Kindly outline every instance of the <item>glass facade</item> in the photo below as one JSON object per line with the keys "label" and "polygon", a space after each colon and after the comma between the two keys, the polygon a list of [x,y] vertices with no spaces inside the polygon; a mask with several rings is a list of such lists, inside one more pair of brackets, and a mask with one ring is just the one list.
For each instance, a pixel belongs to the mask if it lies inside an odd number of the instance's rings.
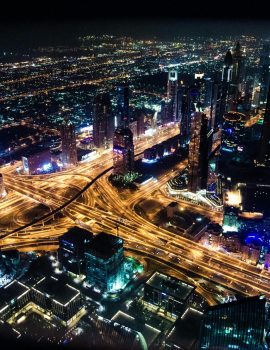
{"label": "glass facade", "polygon": [[263,296],[256,296],[229,303],[224,304],[212,307],[206,311],[202,329],[201,344],[200,349],[208,350],[220,349],[224,350],[228,349],[247,350],[259,350],[266,349],[264,341],[266,322],[268,319],[268,309],[265,297]]}

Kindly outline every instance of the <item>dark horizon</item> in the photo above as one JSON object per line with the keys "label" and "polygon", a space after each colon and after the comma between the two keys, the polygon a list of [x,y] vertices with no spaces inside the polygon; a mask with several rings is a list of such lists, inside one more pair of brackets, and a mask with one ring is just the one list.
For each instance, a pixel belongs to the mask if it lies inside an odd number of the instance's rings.
{"label": "dark horizon", "polygon": [[99,18],[92,18],[88,20],[74,20],[64,19],[58,20],[50,19],[19,21],[21,20],[2,21],[0,27],[0,44],[3,49],[8,48],[34,48],[40,46],[69,45],[74,45],[78,44],[78,37],[86,35],[100,35],[107,34],[119,36],[130,36],[136,39],[151,39],[156,38],[162,40],[173,40],[177,37],[184,36],[201,36],[217,38],[227,36],[255,35],[264,38],[270,38],[270,22],[263,20],[251,21],[247,19],[232,20],[226,19],[217,19],[175,18],[157,19],[159,18],[136,18],[132,17],[127,19],[111,17],[111,19]]}

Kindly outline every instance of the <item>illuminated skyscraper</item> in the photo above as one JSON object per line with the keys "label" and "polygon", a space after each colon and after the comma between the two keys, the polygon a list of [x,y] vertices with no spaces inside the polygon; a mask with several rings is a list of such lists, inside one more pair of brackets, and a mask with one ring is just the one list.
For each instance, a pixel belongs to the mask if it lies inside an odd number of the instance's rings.
{"label": "illuminated skyscraper", "polygon": [[110,97],[108,93],[103,93],[97,95],[94,100],[93,117],[93,141],[94,145],[98,148],[108,148],[112,141],[114,126],[114,122],[112,112]]}
{"label": "illuminated skyscraper", "polygon": [[261,103],[265,103],[267,98],[268,89],[270,81],[270,43],[269,41],[264,43],[260,59],[260,79],[261,88],[260,97],[260,101]]}
{"label": "illuminated skyscraper", "polygon": [[239,42],[237,42],[235,49],[232,56],[233,57],[233,61],[232,82],[231,87],[232,89],[232,93],[234,97],[234,101],[237,102],[237,101],[241,96],[241,94],[243,90],[243,83],[245,79],[245,58],[242,52],[241,47]]}
{"label": "illuminated skyscraper", "polygon": [[207,189],[208,165],[208,154],[209,150],[208,129],[208,119],[206,115],[200,112],[195,112],[192,116],[191,122],[190,137],[189,149],[188,164],[189,171],[188,182],[188,190],[194,193],[202,189]]}
{"label": "illuminated skyscraper", "polygon": [[172,114],[170,119],[172,119],[169,121],[174,121],[178,120],[178,101],[177,97],[178,83],[178,72],[175,70],[169,70],[168,75],[167,94],[167,98],[169,102],[170,100],[171,106],[171,112]]}
{"label": "illuminated skyscraper", "polygon": [[129,88],[127,85],[117,86],[117,125],[114,126],[119,126],[128,127],[129,125],[130,120],[129,115]]}
{"label": "illuminated skyscraper", "polygon": [[215,126],[222,125],[224,115],[227,111],[231,102],[230,89],[230,85],[232,81],[232,74],[233,60],[232,55],[230,50],[228,50],[226,54],[224,59],[224,63],[222,72],[221,85],[221,94],[220,105],[220,109],[218,114],[216,114]]}
{"label": "illuminated skyscraper", "polygon": [[180,141],[182,145],[187,145],[189,141],[190,137],[190,133],[191,119],[192,114],[197,111],[201,111],[200,94],[200,87],[197,80],[192,86],[182,85],[180,88],[178,93],[179,103],[180,125]]}
{"label": "illuminated skyscraper", "polygon": [[229,112],[224,115],[223,120],[222,130],[221,153],[221,158],[229,159],[229,157],[233,156],[238,152],[243,152],[243,143],[246,131],[245,126],[246,118],[244,114],[237,112]]}
{"label": "illuminated skyscraper", "polygon": [[124,175],[134,170],[134,155],[133,134],[129,128],[117,128],[114,133],[113,144],[113,154],[114,174],[120,174]]}
{"label": "illuminated skyscraper", "polygon": [[60,128],[61,137],[62,145],[62,160],[64,167],[67,167],[77,165],[77,154],[76,141],[75,128],[74,126],[68,118],[66,116]]}
{"label": "illuminated skyscraper", "polygon": [[6,195],[7,194],[5,189],[3,176],[0,172],[0,199],[4,198]]}
{"label": "illuminated skyscraper", "polygon": [[229,349],[248,350],[260,350],[267,349],[264,339],[266,330],[268,330],[269,323],[268,318],[268,309],[269,307],[264,296],[256,296],[214,306],[209,307],[205,314],[202,330],[200,348],[202,350],[206,350],[221,349],[225,350]]}
{"label": "illuminated skyscraper", "polygon": [[269,84],[267,99],[266,107],[265,109],[263,126],[262,131],[260,145],[257,161],[258,164],[261,165],[265,166],[270,164],[270,86]]}

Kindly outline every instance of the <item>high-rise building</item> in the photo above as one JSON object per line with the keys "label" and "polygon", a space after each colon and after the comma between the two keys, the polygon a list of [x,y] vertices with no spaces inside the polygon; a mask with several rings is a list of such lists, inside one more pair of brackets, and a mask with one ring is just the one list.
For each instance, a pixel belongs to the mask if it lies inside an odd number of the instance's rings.
{"label": "high-rise building", "polygon": [[243,91],[244,82],[245,78],[245,58],[241,49],[240,43],[238,41],[232,55],[233,59],[233,63],[232,80],[231,88],[232,90],[232,94],[234,98],[234,102],[238,103],[236,101],[240,98]]}
{"label": "high-rise building", "polygon": [[179,89],[178,94],[179,105],[180,125],[180,141],[183,146],[185,146],[188,144],[190,137],[191,115],[195,112],[200,110],[200,89],[197,80],[197,84],[192,84],[194,85],[188,86],[183,84]]}
{"label": "high-rise building", "polygon": [[209,307],[205,313],[202,328],[200,350],[206,350],[221,349],[225,350],[229,349],[248,350],[262,350],[267,348],[264,340],[265,332],[269,325],[268,319],[268,305],[264,296],[256,296],[254,297],[244,298],[240,300]]}
{"label": "high-rise building", "polygon": [[75,127],[67,117],[66,116],[60,128],[61,137],[62,145],[62,158],[63,166],[66,167],[77,165],[77,153],[76,142]]}
{"label": "high-rise building", "polygon": [[269,41],[264,43],[261,54],[260,61],[260,65],[259,80],[261,85],[260,90],[260,101],[261,103],[265,103],[267,99],[267,97],[268,89],[270,81],[270,43]]}
{"label": "high-rise building", "polygon": [[7,193],[5,189],[4,183],[4,179],[2,174],[0,172],[0,199],[1,199],[5,197]]}
{"label": "high-rise building", "polygon": [[260,145],[257,160],[258,165],[260,165],[265,166],[270,164],[270,84],[268,90],[267,101],[264,116],[264,120],[262,130]]}
{"label": "high-rise building", "polygon": [[95,147],[100,148],[108,148],[112,141],[113,134],[114,128],[114,120],[113,118],[110,97],[108,93],[101,93],[96,96],[94,100],[93,109],[93,142]]}
{"label": "high-rise building", "polygon": [[92,233],[86,230],[79,227],[74,227],[70,229],[69,228],[68,232],[61,236],[59,240],[58,259],[64,269],[69,272],[76,275],[85,274],[85,258],[84,254],[90,242],[92,237]]}
{"label": "high-rise building", "polygon": [[164,126],[165,125],[173,121],[173,104],[171,100],[166,99],[161,102],[161,113],[160,111],[161,118],[161,122]]}
{"label": "high-rise building", "polygon": [[218,114],[216,114],[215,126],[222,125],[223,119],[224,114],[226,113],[229,107],[232,102],[231,100],[232,100],[230,93],[230,85],[232,81],[232,74],[233,60],[232,55],[230,50],[228,50],[225,56],[224,61],[221,80],[221,94],[220,105],[220,109]]}
{"label": "high-rise building", "polygon": [[169,70],[168,75],[167,94],[167,98],[169,102],[170,100],[171,106],[171,113],[172,111],[171,121],[175,121],[178,120],[178,100],[177,96],[178,86],[178,72],[175,70]]}
{"label": "high-rise building", "polygon": [[246,118],[244,114],[238,112],[234,112],[230,111],[223,116],[222,134],[221,149],[221,157],[224,155],[227,159],[231,154],[231,156],[235,155],[235,152],[243,152],[243,142],[246,130],[245,131],[245,126]]}
{"label": "high-rise building", "polygon": [[134,170],[134,155],[133,134],[129,128],[122,128],[120,127],[115,130],[114,134],[113,143],[113,154],[114,174],[120,174],[124,175]]}
{"label": "high-rise building", "polygon": [[189,171],[188,182],[188,190],[194,193],[202,189],[207,189],[208,167],[209,142],[208,137],[208,117],[203,113],[199,112],[195,112],[192,116],[191,122],[190,139],[189,147],[188,164]]}
{"label": "high-rise building", "polygon": [[125,85],[120,85],[122,86],[117,86],[117,123],[116,127],[120,126],[125,127],[129,127],[130,118],[129,113],[129,86]]}
{"label": "high-rise building", "polygon": [[108,234],[102,232],[95,236],[90,243],[87,250],[85,254],[86,260],[86,274],[88,283],[93,285],[100,290],[105,292],[109,292],[117,289],[117,285],[119,285],[122,277],[123,263],[124,258],[123,241],[121,238]]}

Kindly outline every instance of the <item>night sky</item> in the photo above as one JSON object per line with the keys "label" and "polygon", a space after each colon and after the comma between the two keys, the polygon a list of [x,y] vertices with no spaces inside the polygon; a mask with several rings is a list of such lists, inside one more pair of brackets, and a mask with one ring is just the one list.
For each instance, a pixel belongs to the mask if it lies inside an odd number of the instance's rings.
{"label": "night sky", "polygon": [[168,3],[163,1],[144,1],[140,0],[134,1],[100,1],[88,0],[83,2],[79,0],[74,1],[48,0],[44,2],[28,2],[22,1],[15,6],[13,2],[6,2],[5,7],[1,5],[0,18],[0,44],[2,48],[21,48],[51,45],[76,45],[78,35],[97,34],[129,35],[138,38],[149,39],[155,36],[160,39],[171,39],[179,35],[203,35],[208,36],[252,34],[270,37],[270,14],[260,2],[260,7],[248,0],[234,1],[230,0],[222,1],[189,1],[172,1]]}

